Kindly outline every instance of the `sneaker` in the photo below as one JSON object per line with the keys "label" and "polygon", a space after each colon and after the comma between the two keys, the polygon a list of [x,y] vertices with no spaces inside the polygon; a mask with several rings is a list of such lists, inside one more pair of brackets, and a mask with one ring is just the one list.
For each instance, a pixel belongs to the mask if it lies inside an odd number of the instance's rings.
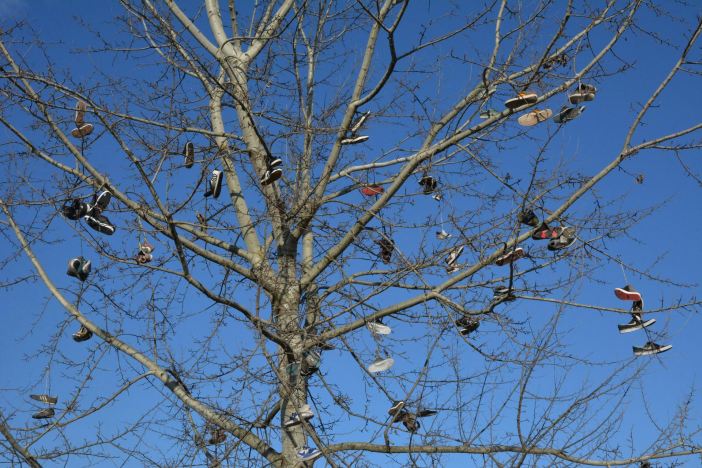
{"label": "sneaker", "polygon": [[303,420],[306,421],[311,419],[314,417],[314,413],[311,411],[305,411],[303,410],[299,413],[293,412],[288,419],[284,422],[283,427],[292,427],[301,424]]}
{"label": "sneaker", "polygon": [[508,252],[497,258],[495,262],[496,265],[501,266],[512,263],[525,255],[525,251],[521,248],[516,249]]}
{"label": "sneaker", "polygon": [[585,109],[585,106],[577,107],[573,107],[563,106],[559,112],[553,117],[553,121],[557,123],[562,124],[567,122],[573,120],[582,114]]}
{"label": "sneaker", "polygon": [[227,434],[222,430],[218,428],[213,431],[211,436],[208,441],[209,446],[210,445],[217,445],[223,443],[227,438]]}
{"label": "sneaker", "polygon": [[493,109],[487,109],[479,114],[480,119],[484,120],[499,116],[500,114],[501,113]]}
{"label": "sneaker", "polygon": [[556,238],[549,241],[548,250],[554,251],[563,249],[568,247],[574,243],[576,239],[576,232],[574,228],[570,227],[562,228],[560,235]]}
{"label": "sneaker", "polygon": [[384,263],[390,263],[392,255],[394,248],[394,241],[389,239],[383,238],[375,242],[380,246],[381,250],[379,255],[381,259]]}
{"label": "sneaker", "polygon": [[373,184],[372,185],[368,185],[361,188],[360,191],[364,196],[376,196],[381,194],[384,193],[384,189],[382,186]]}
{"label": "sneaker", "polygon": [[436,190],[438,183],[436,179],[430,176],[426,175],[419,180],[419,185],[423,187],[423,193],[426,195],[432,194]]}
{"label": "sneaker", "polygon": [[344,138],[340,141],[341,145],[347,145],[358,144],[367,141],[369,138],[369,136],[354,136],[350,137]]}
{"label": "sneaker", "polygon": [[220,170],[213,170],[211,177],[208,184],[208,188],[205,193],[205,197],[212,196],[216,199],[219,197],[221,191],[223,176],[223,172]]}
{"label": "sneaker", "polygon": [[418,409],[416,416],[419,417],[426,417],[433,416],[439,413],[437,412],[439,411],[428,409],[420,409],[419,411]]}
{"label": "sneaker", "polygon": [[101,214],[89,214],[84,217],[86,222],[90,227],[98,232],[108,235],[112,235],[116,230],[115,226],[111,223],[107,217]]}
{"label": "sneaker", "polygon": [[79,126],[78,126],[71,131],[71,135],[76,138],[80,138],[81,139],[89,135],[94,131],[94,127],[91,123],[85,123]]}
{"label": "sneaker", "polygon": [[267,168],[272,169],[282,165],[282,159],[270,156],[267,161]]}
{"label": "sneaker", "polygon": [[409,413],[405,413],[402,418],[402,422],[405,427],[409,432],[414,433],[421,427],[416,415]]}
{"label": "sneaker", "polygon": [[87,106],[85,102],[81,100],[77,100],[75,108],[75,113],[74,120],[76,127],[81,127],[84,123],[85,112],[87,108]]}
{"label": "sneaker", "polygon": [[145,254],[149,254],[153,252],[154,248],[154,246],[147,241],[145,241],[139,244],[139,251]]}
{"label": "sneaker", "polygon": [[479,328],[480,324],[479,320],[468,317],[463,317],[460,319],[456,320],[456,324],[460,327],[459,331],[462,336],[466,336],[475,331]]}
{"label": "sneaker", "polygon": [[93,196],[92,205],[90,205],[90,212],[98,214],[106,210],[108,206],[112,196],[109,191],[106,190],[102,192]]}
{"label": "sneaker", "polygon": [[526,105],[535,103],[539,99],[536,93],[526,91],[528,92],[524,92],[518,93],[516,97],[509,99],[505,102],[505,106],[510,109],[516,109],[522,107]]}
{"label": "sneaker", "polygon": [[355,122],[353,122],[349,130],[352,134],[356,134],[361,128],[364,124],[368,117],[369,117],[370,113],[371,112],[367,111],[362,114]]}
{"label": "sneaker", "polygon": [[153,260],[153,256],[150,254],[145,253],[141,251],[137,253],[135,257],[135,261],[139,264],[145,264],[150,262]]}
{"label": "sneaker", "polygon": [[460,245],[451,250],[449,254],[446,258],[445,261],[448,266],[453,267],[454,267],[456,262],[462,253],[464,249],[464,245]]}
{"label": "sneaker", "polygon": [[648,341],[643,347],[638,347],[634,346],[633,351],[634,355],[639,356],[652,355],[661,353],[670,350],[672,347],[672,345],[659,345],[653,342]]}
{"label": "sneaker", "polygon": [[88,329],[85,326],[81,325],[80,329],[76,332],[72,334],[72,337],[75,342],[83,342],[89,340],[93,335],[93,333]]}
{"label": "sneaker", "polygon": [[390,357],[382,359],[378,359],[372,363],[367,367],[368,371],[372,373],[376,373],[386,371],[390,369],[394,364],[394,359]]}
{"label": "sneaker", "polygon": [[366,323],[367,328],[374,334],[381,335],[389,335],[392,331],[390,327],[384,324],[383,324],[381,320],[376,320],[378,321],[374,321]]}
{"label": "sneaker", "polygon": [[88,277],[91,270],[91,262],[83,257],[79,256],[70,260],[68,266],[67,275],[77,278],[81,281],[85,281]]}
{"label": "sneaker", "polygon": [[78,220],[84,216],[88,211],[88,205],[79,199],[74,199],[69,202],[65,203],[62,208],[62,214],[67,218],[74,221]]}
{"label": "sneaker", "polygon": [[276,181],[281,178],[283,172],[281,168],[277,167],[278,168],[273,168],[267,169],[263,176],[260,180],[261,185],[265,186],[270,184]]}
{"label": "sneaker", "polygon": [[634,287],[630,285],[627,285],[621,288],[615,288],[614,291],[615,296],[621,300],[634,301],[642,301],[642,297],[640,293],[634,289]]}
{"label": "sneaker", "polygon": [[643,321],[642,317],[640,313],[632,313],[632,317],[631,321],[626,324],[619,324],[618,327],[619,332],[623,334],[631,332],[648,327],[649,326],[656,322],[655,318],[648,319],[650,320]]}
{"label": "sneaker", "polygon": [[194,144],[189,141],[185,144],[183,152],[185,161],[183,166],[186,168],[192,168],[194,164]]}
{"label": "sneaker", "polygon": [[559,227],[553,228],[549,228],[546,223],[542,222],[541,224],[534,232],[531,236],[533,240],[548,240],[559,237],[563,229]]}
{"label": "sneaker", "polygon": [[530,209],[522,211],[518,215],[518,220],[520,223],[534,227],[537,227],[539,224],[539,219],[534,212]]}
{"label": "sneaker", "polygon": [[305,446],[297,452],[298,458],[302,461],[306,461],[304,462],[315,460],[322,456],[322,452],[317,449],[313,449]]}
{"label": "sneaker", "polygon": [[305,352],[302,363],[300,374],[306,377],[310,376],[319,371],[319,367],[321,360],[321,356],[319,352],[314,350],[309,351]]}
{"label": "sneaker", "polygon": [[534,126],[551,118],[553,114],[552,110],[547,108],[547,109],[540,110],[536,109],[520,116],[517,120],[520,125],[529,127]]}
{"label": "sneaker", "polygon": [[573,94],[569,95],[569,101],[573,104],[577,104],[581,102],[594,100],[597,88],[592,85],[581,83]]}
{"label": "sneaker", "polygon": [[441,201],[442,200],[442,196],[439,192],[435,192],[432,196],[433,199],[437,201]]}
{"label": "sneaker", "polygon": [[461,268],[457,265],[447,265],[445,268],[447,274],[452,274],[460,270]]}
{"label": "sneaker", "polygon": [[401,401],[395,401],[392,406],[388,411],[389,416],[390,415],[395,415],[399,413],[403,409],[405,405],[405,401],[399,400]]}
{"label": "sneaker", "polygon": [[30,394],[29,397],[34,400],[37,401],[48,404],[52,404],[52,405],[57,403],[58,399],[56,396],[52,396],[45,394]]}
{"label": "sneaker", "polygon": [[508,287],[503,285],[498,285],[500,286],[496,286],[493,290],[494,294],[494,298],[500,298],[509,294],[510,291]]}
{"label": "sneaker", "polygon": [[45,419],[52,418],[55,414],[55,410],[52,408],[46,408],[32,415],[33,420],[34,419]]}
{"label": "sneaker", "polygon": [[443,229],[441,231],[437,231],[436,234],[436,238],[440,240],[446,240],[452,237],[452,235],[447,232]]}

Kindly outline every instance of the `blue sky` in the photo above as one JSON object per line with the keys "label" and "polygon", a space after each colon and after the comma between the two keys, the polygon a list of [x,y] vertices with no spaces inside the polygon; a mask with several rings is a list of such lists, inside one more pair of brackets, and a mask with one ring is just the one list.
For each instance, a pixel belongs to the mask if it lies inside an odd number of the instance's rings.
{"label": "blue sky", "polygon": [[[691,301],[699,292],[699,265],[702,253],[694,242],[702,232],[699,184],[687,175],[673,153],[652,149],[635,156],[594,188],[602,200],[617,200],[607,211],[635,213],[642,218],[621,237],[605,241],[609,253],[626,264],[686,288],[655,281],[629,271],[624,275],[616,262],[601,262],[592,280],[577,282],[573,290],[558,291],[577,302],[609,307],[622,307],[611,291],[627,282],[637,285],[649,308]],[[596,98],[579,119],[559,129],[551,121],[529,130],[526,136],[501,148],[487,147],[485,152],[502,172],[523,177],[540,142],[555,132],[547,153],[549,169],[566,160],[569,170],[591,176],[618,154],[626,132],[643,100],[655,89],[676,59],[675,51],[640,33],[617,45],[616,54],[632,61],[634,68],[601,80]],[[49,298],[38,282],[0,290],[6,309],[6,326],[0,330],[0,339],[9,344],[1,359],[0,404],[6,413],[16,409],[16,425],[27,422],[31,406],[24,393],[44,391],[46,350],[36,355],[39,345],[55,332],[61,335],[59,352],[80,363],[94,348],[73,343],[68,336],[76,324],[59,329],[66,317],[55,300]],[[154,68],[137,66],[138,52],[127,58],[79,51],[99,47],[86,25],[112,39],[118,37],[112,18],[124,12],[117,3],[41,1],[27,3],[18,1],[0,4],[5,22],[22,18],[48,45],[49,55],[59,71],[70,70],[75,80],[87,87],[102,83],[95,67],[135,80],[157,74]],[[659,314],[651,332],[662,335],[657,341],[674,344],[673,351],[652,359],[625,399],[618,436],[625,446],[630,433],[640,451],[654,441],[657,432],[648,419],[668,422],[698,383],[700,368],[696,360],[700,316],[690,310]],[[586,359],[602,365],[574,365],[566,376],[557,359],[535,376],[534,393],[549,391],[557,379],[565,378],[564,391],[575,390],[602,379],[606,372],[626,363],[641,364],[631,358],[631,346],[645,342],[642,332],[620,336],[615,325],[629,318],[582,308],[565,308],[555,330],[573,362]],[[697,123],[701,98],[694,75],[681,75],[664,94],[632,141],[636,142]],[[192,364],[201,335],[222,317],[222,308],[212,308],[184,285],[179,285],[170,311],[184,319],[169,338],[175,358]],[[168,421],[168,409],[156,407],[164,391],[143,380],[102,412],[109,419],[93,418],[66,431],[79,439],[91,436],[96,424],[132,423],[142,415]],[[95,272],[104,269],[111,287],[134,287],[119,305],[136,315],[121,322],[127,334],[152,312],[142,309],[153,291],[157,295],[168,282],[167,277],[122,270],[93,254]],[[61,287],[75,291],[77,284],[65,275],[66,259],[77,251],[90,252],[90,247],[80,243],[73,224],[54,218],[49,236],[55,243],[35,247],[53,280]],[[440,98],[433,110],[438,114],[456,95],[473,85],[481,69],[444,60],[438,74],[419,81],[418,95]],[[384,343],[396,356],[397,363],[391,375],[416,372],[430,340],[409,318],[389,320],[394,330],[392,344]],[[367,401],[373,413],[383,414],[389,403],[340,351],[328,352],[322,365],[325,377],[352,393],[359,386],[375,397]],[[121,384],[123,375],[133,378],[140,371],[109,350],[82,397],[100,398]],[[387,115],[368,123],[369,143],[355,153],[376,155],[395,146],[407,122]],[[521,300],[500,309],[512,320],[526,320],[534,335],[558,310],[542,302]],[[415,195],[413,186],[400,192],[411,204],[391,206],[392,215],[411,223],[437,214],[437,203]],[[677,22],[645,11],[639,22],[675,43],[682,43],[694,22]],[[91,148],[91,159],[116,177],[129,167],[113,155],[118,149],[104,137]],[[402,35],[412,36],[430,13],[439,15],[445,4],[432,2],[411,5]],[[128,253],[137,243],[127,229],[135,222],[125,213],[110,214],[120,230],[108,243],[113,250]],[[415,64],[429,67],[436,56],[451,52],[470,55],[474,49],[484,50],[486,43],[455,42],[418,56]],[[573,259],[541,272],[549,282],[567,277],[588,263],[580,241]],[[342,418],[333,429],[332,442],[371,438],[357,421]],[[230,337],[250,345],[241,323],[226,319],[219,338],[227,351],[235,351]],[[65,368],[50,373],[51,392],[69,394],[78,374]],[[154,433],[137,428],[144,444],[165,458],[179,451]],[[486,349],[496,348],[505,339],[495,325],[486,324],[475,341]],[[395,239],[404,255],[417,255],[417,230],[397,230]],[[567,215],[575,224],[587,226],[587,216],[595,202],[588,196],[577,202]],[[361,348],[364,359],[372,360],[376,346],[363,329],[348,338]],[[468,211],[468,200],[449,193],[440,208],[445,217],[454,210]],[[3,281],[29,272],[29,261],[21,257],[3,271]],[[44,62],[36,47],[14,48],[12,52],[39,66]],[[697,150],[680,153],[683,162],[700,173]],[[449,350],[467,346],[449,332],[442,343]],[[390,378],[380,378],[392,395],[407,387]],[[158,189],[177,194],[177,183],[195,184],[190,175]],[[468,369],[482,365],[477,355],[465,353],[462,363]],[[514,422],[507,417],[496,422],[495,432],[514,430]],[[448,393],[429,394],[429,404],[447,405]],[[511,95],[508,87],[499,89],[492,106],[501,109],[501,101]],[[522,130],[512,118],[500,134],[515,135]],[[559,94],[546,103],[555,111],[564,103],[565,97]],[[525,246],[535,256],[545,255],[543,246],[527,242]],[[29,166],[46,184],[47,169],[33,163]],[[368,202],[355,192],[344,201],[361,205]],[[481,273],[486,280],[505,273],[494,268]],[[423,424],[439,427],[447,421],[443,415]],[[380,97],[378,106],[391,104],[393,92]],[[405,149],[415,147],[422,138],[413,138],[402,144]],[[99,310],[98,297],[89,293],[85,297]],[[649,207],[661,205],[652,216],[642,216]],[[12,253],[7,243],[0,250],[4,259]],[[696,395],[692,400],[692,414],[700,412]],[[446,461],[457,467],[464,460],[457,456]],[[434,32],[448,27],[451,18],[444,18],[443,26],[434,26]],[[179,427],[164,425],[166,433],[177,434]],[[495,387],[493,397],[497,402],[505,390]],[[476,259],[473,252],[464,253],[464,263]],[[27,221],[34,215],[19,211],[18,218]],[[361,396],[353,404],[362,409],[367,403]],[[398,300],[403,295],[383,295],[383,300]],[[285,145],[278,141],[273,151],[285,152]],[[253,294],[246,293],[245,304],[254,304]],[[324,95],[331,99],[335,91],[331,85]],[[329,403],[317,388],[320,404]],[[634,182],[638,174],[644,175],[644,184]],[[687,12],[676,4],[676,15]],[[502,203],[494,209],[514,209]],[[351,268],[365,268],[360,261]]]}

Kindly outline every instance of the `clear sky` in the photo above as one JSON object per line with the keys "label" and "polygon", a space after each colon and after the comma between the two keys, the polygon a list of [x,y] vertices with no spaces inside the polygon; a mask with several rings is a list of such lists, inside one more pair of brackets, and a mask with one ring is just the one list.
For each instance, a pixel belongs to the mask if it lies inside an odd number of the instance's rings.
{"label": "clear sky", "polygon": [[[702,232],[702,186],[686,173],[681,161],[696,174],[702,174],[698,149],[678,153],[650,149],[625,163],[594,188],[601,199],[613,202],[605,211],[633,213],[641,220],[627,229],[626,234],[594,244],[633,269],[624,273],[616,261],[602,262],[590,280],[576,282],[575,287],[557,292],[577,302],[607,307],[622,307],[612,290],[629,282],[644,294],[647,308],[657,308],[694,301],[699,294],[701,251],[697,242]],[[569,362],[592,361],[600,365],[574,365],[565,377],[554,358],[552,374],[542,369],[535,378],[533,392],[546,392],[562,377],[564,390],[575,390],[596,382],[618,366],[636,366],[644,359],[650,362],[621,402],[608,404],[623,411],[618,435],[624,447],[632,437],[639,451],[654,443],[657,432],[650,418],[666,426],[687,400],[693,416],[699,413],[699,397],[694,393],[702,370],[697,359],[701,320],[695,308],[656,315],[658,323],[650,329],[656,341],[674,348],[659,357],[632,359],[630,346],[646,342],[643,332],[619,335],[616,325],[629,317],[584,308],[566,307],[555,330],[570,357]],[[627,130],[642,102],[656,88],[677,58],[676,49],[659,44],[651,37],[640,32],[618,45],[615,52],[633,65],[598,82],[597,96],[580,118],[559,129],[551,121],[528,131],[527,137],[485,150],[503,173],[524,177],[539,143],[552,136],[546,169],[567,162],[570,171],[592,176],[619,153]],[[34,408],[26,395],[43,392],[48,385],[53,393],[69,394],[77,379],[80,364],[47,373],[45,367],[50,351],[58,361],[82,362],[95,348],[74,343],[69,336],[75,326],[37,280],[0,289],[4,310],[0,338],[7,346],[0,360],[0,406],[6,414],[14,412],[13,426],[24,426]],[[45,42],[56,71],[70,70],[73,79],[88,87],[104,84],[105,78],[95,68],[129,80],[157,74],[149,65],[139,66],[139,52],[126,59],[96,52],[101,46],[91,29],[112,40],[122,34],[113,19],[124,12],[116,2],[13,0],[0,2],[0,23],[4,28],[22,19]],[[663,95],[633,139],[634,143],[698,123],[702,99],[696,75],[683,73]],[[105,416],[66,429],[68,437],[89,437],[100,420],[106,433],[112,421],[133,423],[146,412],[149,418],[168,420],[169,415],[156,406],[163,392],[144,380],[102,411]],[[173,353],[177,360],[197,353],[193,340],[219,318],[220,309],[208,309],[207,303],[183,286],[172,305],[184,323],[174,328]],[[76,292],[76,283],[65,275],[66,260],[77,253],[91,254],[74,233],[75,226],[58,217],[52,220],[49,243],[35,247],[56,285]],[[417,339],[423,333],[410,319],[392,320],[394,342],[380,343],[396,354],[396,373],[418,371],[429,340]],[[135,288],[120,301],[119,307],[134,312],[134,324],[147,315],[137,310],[166,278],[124,273],[123,285],[107,259],[94,256],[94,270],[110,269],[110,287]],[[452,68],[447,60],[440,72],[422,82],[418,95],[454,97],[475,83],[482,69],[465,66]],[[683,44],[694,22],[693,9],[676,4],[670,6],[678,16],[687,13],[689,21],[675,21],[646,11],[639,19],[642,29],[654,28],[664,41]],[[109,352],[84,394],[97,399],[122,385],[118,370],[134,377],[141,371],[123,372],[134,365]],[[414,196],[412,203],[394,208],[409,224],[437,214],[448,217],[453,210],[466,209],[466,199],[448,194],[438,209],[434,200]],[[373,395],[372,386],[340,351],[329,351],[323,363],[325,378],[352,392],[356,381]],[[501,308],[502,313],[537,330],[555,315],[559,308],[542,302],[520,300]],[[368,123],[369,142],[363,151],[380,153],[396,144],[404,121],[385,117]],[[567,278],[588,264],[589,250],[578,240],[573,258],[538,273],[553,281]],[[402,34],[411,36],[430,14],[440,16],[442,2],[412,2]],[[99,142],[90,150],[100,166],[117,178],[123,162],[110,159],[117,149],[110,142]],[[486,44],[449,43],[417,58],[419,63],[428,64],[434,55],[469,55]],[[588,217],[596,201],[586,196],[565,216],[587,233]],[[178,448],[161,443],[159,435],[137,426],[136,437],[161,457]],[[2,280],[8,283],[31,272],[27,258],[20,257],[3,267]],[[417,232],[399,229],[395,241],[408,258],[418,253]],[[356,420],[348,431],[335,426],[333,442],[371,438]],[[496,326],[486,324],[475,342],[490,350],[504,339]],[[4,38],[11,51],[31,64],[45,63],[37,47],[14,48],[12,39]],[[114,249],[128,252],[137,242],[122,228],[109,242]],[[364,329],[352,336],[370,362],[376,347]],[[221,340],[244,339],[240,323],[228,320],[221,330]],[[367,404],[380,415],[387,410],[389,399],[379,394]],[[468,347],[450,330],[442,342],[448,347]],[[523,131],[512,118],[500,133],[505,137]],[[544,245],[528,242],[524,245],[533,256],[546,256]],[[495,422],[495,431],[512,431],[515,423],[507,418]],[[500,88],[492,106],[499,109],[512,91]],[[441,407],[451,396],[447,393],[430,396],[429,404]],[[39,349],[54,334],[61,336],[57,350]],[[135,222],[126,213],[110,214],[118,226]],[[391,394],[400,395],[404,384],[383,380]],[[555,111],[566,102],[562,94],[546,103]],[[440,416],[422,423],[427,429],[447,421]],[[12,255],[11,243],[0,244],[2,259]],[[86,299],[95,309],[116,307],[97,303],[88,292]],[[46,170],[35,162],[29,166],[40,179]],[[367,202],[355,192],[345,201],[358,204]],[[417,147],[421,137],[402,142],[405,148]],[[285,152],[284,141],[274,142],[273,151]],[[633,270],[646,271],[665,282],[637,274]],[[468,368],[476,357],[466,354],[463,364]],[[493,278],[505,272],[492,269],[484,278]],[[617,57],[607,59],[610,70],[616,69]],[[241,301],[252,305],[255,298],[251,293]],[[10,137],[2,127],[0,145]],[[472,252],[466,252],[464,262],[476,259]],[[698,460],[688,459],[685,466],[698,466]],[[178,427],[164,427],[164,432],[177,433]],[[105,460],[98,465],[113,466],[115,460]],[[24,212],[17,217],[25,222],[31,216]],[[118,461],[127,456],[115,448]],[[446,458],[458,467],[460,458]],[[80,463],[69,460],[68,466],[85,466]],[[637,175],[643,175],[643,184],[636,183]],[[137,347],[148,345],[133,338]],[[319,391],[320,404],[328,403]],[[384,301],[402,297],[385,295]],[[131,321],[124,320],[125,334]],[[449,28],[452,18],[443,18]],[[11,236],[3,224],[3,235]]]}

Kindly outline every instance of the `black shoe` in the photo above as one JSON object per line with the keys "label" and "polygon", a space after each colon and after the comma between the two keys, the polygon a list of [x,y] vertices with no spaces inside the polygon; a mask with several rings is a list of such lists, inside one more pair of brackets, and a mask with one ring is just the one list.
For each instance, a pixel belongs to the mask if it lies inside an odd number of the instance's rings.
{"label": "black shoe", "polygon": [[33,420],[34,419],[45,419],[52,418],[55,414],[55,412],[53,408],[46,408],[32,415]]}
{"label": "black shoe", "polygon": [[394,248],[394,241],[389,239],[383,238],[375,242],[380,246],[381,250],[379,255],[381,259],[384,263],[390,263],[392,255]]}
{"label": "black shoe", "polygon": [[93,333],[88,329],[84,326],[81,325],[80,329],[76,332],[72,334],[72,337],[74,341],[79,342],[83,342],[89,340],[93,335]]}
{"label": "black shoe", "polygon": [[267,162],[267,166],[269,170],[281,165],[282,165],[282,159],[273,157],[271,157]]}
{"label": "black shoe", "polygon": [[91,262],[80,255],[79,257],[70,260],[68,266],[67,275],[78,278],[81,281],[85,281],[88,277],[91,270]]}
{"label": "black shoe", "polygon": [[559,112],[554,115],[553,120],[556,123],[562,124],[567,122],[573,120],[582,114],[586,106],[574,107],[563,106]]}
{"label": "black shoe", "polygon": [[192,168],[194,164],[194,144],[190,141],[185,144],[183,152],[185,160],[184,164],[185,168]]}
{"label": "black shoe", "polygon": [[437,412],[439,411],[428,409],[421,409],[417,411],[417,417],[426,417],[433,416],[439,413]]}
{"label": "black shoe", "polygon": [[110,235],[114,234],[116,230],[115,226],[111,223],[107,217],[101,214],[89,214],[84,217],[87,224],[93,229],[103,234]]}
{"label": "black shoe", "polygon": [[218,198],[221,192],[222,183],[223,179],[223,172],[220,170],[213,170],[211,177],[208,184],[209,188],[205,193],[205,196],[213,196],[214,199]]}
{"label": "black shoe", "polygon": [[106,210],[108,206],[112,196],[109,191],[104,191],[99,194],[95,194],[93,197],[93,201],[90,210],[91,214],[99,214]]}
{"label": "black shoe", "polygon": [[634,346],[633,351],[634,355],[638,356],[651,355],[658,354],[667,351],[672,348],[672,345],[659,345],[653,342],[648,341],[643,347],[638,347]]}
{"label": "black shoe", "polygon": [[423,187],[423,193],[426,195],[432,194],[436,190],[438,183],[436,179],[431,176],[425,175],[419,180],[419,185]]}
{"label": "black shoe", "polygon": [[62,215],[71,220],[78,220],[87,214],[88,210],[88,205],[79,199],[74,199],[69,202],[65,203],[62,208]]}
{"label": "black shoe", "polygon": [[535,213],[529,209],[523,211],[519,213],[518,217],[518,221],[523,224],[528,225],[536,228],[539,224],[539,220]]}
{"label": "black shoe", "polygon": [[52,396],[45,394],[29,394],[30,398],[36,401],[37,401],[48,404],[52,404],[52,405],[57,403],[58,399],[56,396]]}
{"label": "black shoe", "polygon": [[282,175],[283,170],[279,167],[267,169],[260,181],[262,186],[268,185],[274,182],[279,179]]}
{"label": "black shoe", "polygon": [[405,401],[399,400],[401,401],[395,401],[392,407],[388,410],[388,414],[392,415],[396,415],[398,413],[403,409],[405,405]]}
{"label": "black shoe", "polygon": [[475,331],[479,328],[480,324],[479,320],[472,319],[472,320],[468,322],[464,327],[459,330],[459,332],[462,336],[466,336]]}
{"label": "black shoe", "polygon": [[632,313],[632,318],[630,322],[626,324],[619,324],[618,329],[620,333],[627,333],[631,332],[648,327],[649,326],[656,322],[656,319],[654,318],[644,321],[643,320],[640,313]]}

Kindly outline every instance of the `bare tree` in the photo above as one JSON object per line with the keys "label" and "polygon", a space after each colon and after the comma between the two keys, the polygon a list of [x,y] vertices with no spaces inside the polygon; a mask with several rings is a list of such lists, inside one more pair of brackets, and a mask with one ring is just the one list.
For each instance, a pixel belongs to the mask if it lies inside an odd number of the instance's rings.
{"label": "bare tree", "polygon": [[[667,422],[648,415],[659,437],[645,446],[628,438],[627,401],[653,361],[616,349],[603,358],[576,354],[562,337],[570,311],[601,317],[618,316],[649,337],[637,353],[665,351],[665,327],[641,319],[693,313],[699,305],[686,284],[618,255],[611,245],[657,209],[659,199],[643,212],[622,208],[623,195],[605,190],[613,172],[631,174],[631,183],[644,181],[626,165],[648,149],[674,154],[690,178],[699,176],[685,154],[699,147],[700,122],[675,121],[670,129],[649,125],[667,93],[690,92],[699,73],[701,23],[680,19],[679,8],[694,17],[694,6],[676,5],[676,15],[644,0],[507,2],[312,1],[192,2],[121,0],[120,31],[84,26],[93,39],[71,54],[82,68],[88,56],[95,67],[79,79],[61,57],[64,51],[22,25],[6,26],[0,38],[4,181],[2,185],[3,289],[11,291],[47,290],[46,311],[15,318],[23,335],[39,323],[54,332],[35,341],[28,368],[42,376],[5,386],[0,423],[5,461],[36,466],[45,461],[95,463],[107,460],[169,466],[292,466],[322,460],[332,466],[613,465],[679,460],[702,452],[691,408],[694,391]],[[565,137],[578,132],[583,121],[608,112],[597,92],[621,76],[631,76],[650,52],[623,45],[639,39],[672,59],[655,65],[659,85],[627,103],[631,116],[614,152],[598,155],[596,171],[585,170]],[[612,265],[629,277],[676,286],[680,296],[654,307],[612,307],[608,300],[580,300],[579,291]],[[653,16],[682,26],[665,32],[646,26]],[[588,141],[602,148],[614,147],[590,134]]]}

